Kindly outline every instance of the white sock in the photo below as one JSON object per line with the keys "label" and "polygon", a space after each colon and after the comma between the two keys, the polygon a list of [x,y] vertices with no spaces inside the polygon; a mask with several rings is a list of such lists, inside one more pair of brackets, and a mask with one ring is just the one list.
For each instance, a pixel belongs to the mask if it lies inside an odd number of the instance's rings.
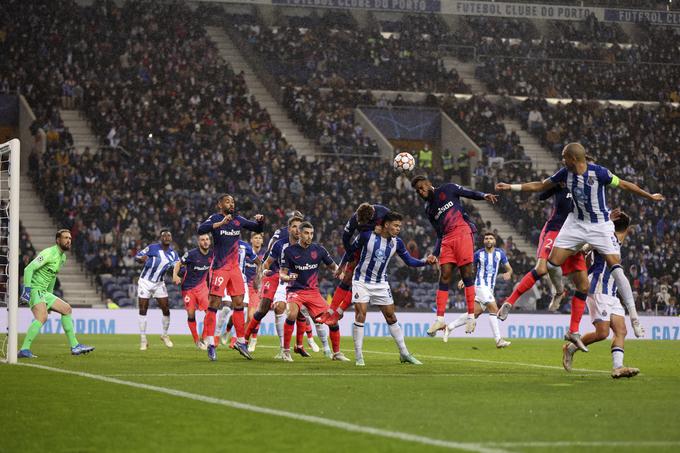
{"label": "white sock", "polygon": [[162,318],[162,323],[163,335],[167,335],[170,323],[170,315],[163,315]]}
{"label": "white sock", "polygon": [[314,324],[314,322],[309,313],[304,313],[306,320],[307,325],[310,330]]}
{"label": "white sock", "polygon": [[397,321],[393,324],[389,325],[389,330],[397,345],[401,354],[404,355],[409,355],[409,352],[405,344],[403,332]]}
{"label": "white sock", "polygon": [[[550,280],[556,288],[561,287],[563,288],[562,281],[562,276],[563,278],[561,266],[556,266],[552,264],[548,260],[547,264],[547,268]],[[554,282],[558,282],[557,284]]]}
{"label": "white sock", "polygon": [[338,315],[342,315],[344,312],[345,311],[341,308],[339,306],[336,310],[336,312]]}
{"label": "white sock", "polygon": [[500,340],[501,338],[499,327],[498,319],[496,314],[493,314],[489,313],[489,323],[493,332],[494,337],[496,341]]}
{"label": "white sock", "polygon": [[216,345],[215,344],[214,341],[214,336],[212,335],[210,335],[206,337],[207,345],[212,346]]}
{"label": "white sock", "polygon": [[145,339],[146,337],[145,332],[146,334],[147,320],[147,315],[141,315],[140,313],[139,318],[139,323],[140,333],[142,338]]}
{"label": "white sock", "polygon": [[364,323],[353,323],[352,331],[353,341],[354,339],[355,355],[356,359],[363,358],[363,354],[362,350],[363,346],[364,328]]}
{"label": "white sock", "polygon": [[630,283],[620,266],[615,266],[611,273],[616,283],[617,288],[623,303],[627,309],[631,319],[637,319],[638,315],[636,310],[635,303]]}
{"label": "white sock", "polygon": [[231,307],[224,306],[218,313],[218,318],[216,327],[215,331],[215,335],[221,335],[224,328],[228,321],[228,318],[231,313]]}
{"label": "white sock", "polygon": [[624,352],[623,348],[616,346],[615,346],[611,348],[612,359],[613,363],[613,367],[614,369],[618,368],[623,367],[624,356]]}
{"label": "white sock", "polygon": [[286,316],[285,313],[283,314],[276,314],[275,317],[275,324],[276,330],[280,340],[280,346],[283,347],[284,325],[285,320]]}
{"label": "white sock", "polygon": [[467,313],[464,313],[454,321],[448,324],[448,328],[449,330],[453,330],[457,328],[465,325],[467,317]]}
{"label": "white sock", "polygon": [[549,272],[548,274],[555,291],[555,295],[563,294],[564,290],[564,286],[561,271],[558,276],[557,273],[551,273]]}
{"label": "white sock", "polygon": [[443,316],[438,316],[437,315],[436,320],[441,322],[445,322],[445,320]]}
{"label": "white sock", "polygon": [[330,349],[328,341],[328,326],[322,323],[316,323],[315,325],[317,334],[322,344],[323,350]]}

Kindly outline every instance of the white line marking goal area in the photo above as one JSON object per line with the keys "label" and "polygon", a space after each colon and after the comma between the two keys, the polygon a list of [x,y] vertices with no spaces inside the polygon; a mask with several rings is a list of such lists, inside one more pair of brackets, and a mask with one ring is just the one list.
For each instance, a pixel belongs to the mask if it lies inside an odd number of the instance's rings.
{"label": "white line marking goal area", "polygon": [[497,447],[487,447],[481,444],[450,441],[401,432],[397,432],[320,417],[302,414],[223,399],[183,391],[164,387],[146,384],[99,375],[35,364],[22,363],[23,366],[76,376],[155,392],[173,396],[232,408],[251,412],[280,417],[301,421],[345,431],[362,433],[382,437],[393,440],[398,440],[431,446],[483,453],[503,453],[507,451]]}
{"label": "white line marking goal area", "polygon": [[483,453],[509,453],[509,449],[513,451],[528,449],[545,449],[583,447],[587,448],[608,447],[630,448],[634,449],[645,448],[680,447],[680,441],[540,441],[518,442],[481,442],[477,443],[461,442],[439,439],[402,432],[398,432],[321,417],[264,407],[241,402],[217,398],[170,388],[119,379],[112,377],[53,367],[35,364],[21,363],[21,366],[29,367],[54,372],[155,392],[172,396],[241,410],[295,420],[328,427],[342,431],[362,433],[384,438],[425,445],[451,449]]}

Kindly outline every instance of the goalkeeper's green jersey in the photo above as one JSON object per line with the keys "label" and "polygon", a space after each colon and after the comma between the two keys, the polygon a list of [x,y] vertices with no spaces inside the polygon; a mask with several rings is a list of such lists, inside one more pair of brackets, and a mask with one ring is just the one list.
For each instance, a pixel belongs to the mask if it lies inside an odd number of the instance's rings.
{"label": "goalkeeper's green jersey", "polygon": [[29,287],[33,290],[46,290],[51,292],[53,290],[57,274],[66,261],[66,254],[61,250],[59,246],[55,245],[42,250],[39,254],[24,270],[24,286]]}

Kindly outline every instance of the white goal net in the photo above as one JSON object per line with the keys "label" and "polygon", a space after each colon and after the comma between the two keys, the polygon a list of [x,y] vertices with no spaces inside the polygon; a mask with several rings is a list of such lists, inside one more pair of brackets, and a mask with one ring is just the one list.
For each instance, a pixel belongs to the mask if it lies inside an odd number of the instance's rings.
{"label": "white goal net", "polygon": [[17,357],[17,322],[19,290],[18,273],[19,245],[19,201],[20,151],[19,140],[15,139],[5,143],[0,144],[0,361],[12,363],[16,363]]}

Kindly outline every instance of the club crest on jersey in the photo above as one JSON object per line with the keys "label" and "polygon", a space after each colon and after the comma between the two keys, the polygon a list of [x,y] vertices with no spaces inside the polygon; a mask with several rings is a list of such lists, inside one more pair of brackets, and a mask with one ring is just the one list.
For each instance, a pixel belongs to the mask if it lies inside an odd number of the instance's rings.
{"label": "club crest on jersey", "polygon": [[313,260],[317,259],[318,255],[317,251],[311,251],[310,255]]}
{"label": "club crest on jersey", "polygon": [[603,311],[602,312],[602,316],[605,317],[607,316],[607,311],[605,310]]}
{"label": "club crest on jersey", "polygon": [[442,201],[446,199],[446,194],[444,192],[440,192],[439,197],[440,200]]}
{"label": "club crest on jersey", "polygon": [[238,219],[234,219],[233,221],[234,225],[238,227],[239,225],[240,227],[240,221]]}
{"label": "club crest on jersey", "polygon": [[592,186],[595,184],[595,177],[593,176],[589,176],[586,182],[587,185]]}

